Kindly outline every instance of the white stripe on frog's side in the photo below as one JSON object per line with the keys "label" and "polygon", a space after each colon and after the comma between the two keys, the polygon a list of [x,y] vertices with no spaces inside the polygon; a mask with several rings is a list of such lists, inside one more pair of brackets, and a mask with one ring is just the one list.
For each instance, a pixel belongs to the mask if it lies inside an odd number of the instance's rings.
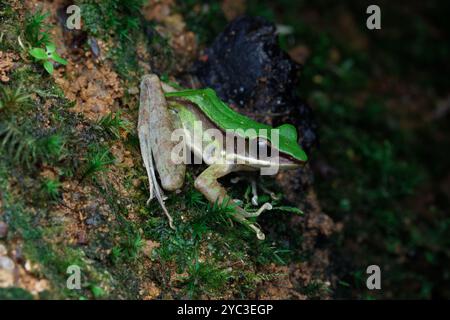
{"label": "white stripe on frog's side", "polygon": [[[204,121],[198,120],[195,115],[190,115],[188,110],[179,109],[177,113],[184,113],[184,119],[191,119],[182,123],[181,128],[177,129],[172,133],[171,140],[177,143],[172,153],[172,160],[174,163],[197,164],[204,162],[209,165],[214,164],[231,164],[246,165],[257,169],[261,169],[261,174],[272,175],[278,172],[280,165],[284,167],[298,167],[297,163],[288,161],[280,156],[277,148],[265,139],[267,132],[258,133],[254,129],[251,135],[262,138],[249,139],[243,138],[243,133],[228,129],[225,133],[213,126],[204,128]],[[278,137],[272,135],[272,139],[276,145],[278,141]],[[191,151],[194,155],[194,158],[190,157]],[[276,129],[271,132],[276,135]]]}

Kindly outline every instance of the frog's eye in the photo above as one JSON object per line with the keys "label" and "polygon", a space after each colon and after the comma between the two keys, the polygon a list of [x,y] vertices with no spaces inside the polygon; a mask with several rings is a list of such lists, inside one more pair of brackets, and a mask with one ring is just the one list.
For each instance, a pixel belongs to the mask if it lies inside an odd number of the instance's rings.
{"label": "frog's eye", "polygon": [[289,124],[284,124],[276,128],[279,130],[280,130],[280,135],[285,137],[289,140],[293,141],[297,141],[298,136],[297,135],[297,131],[295,127],[293,125]]}

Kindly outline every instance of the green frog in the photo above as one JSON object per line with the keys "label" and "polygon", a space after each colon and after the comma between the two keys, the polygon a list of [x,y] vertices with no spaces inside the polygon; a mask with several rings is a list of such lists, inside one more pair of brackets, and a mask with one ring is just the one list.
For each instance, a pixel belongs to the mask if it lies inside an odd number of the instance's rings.
{"label": "green frog", "polygon": [[[191,155],[205,162],[209,166],[195,179],[194,186],[210,203],[221,203],[226,202],[234,209],[230,216],[236,221],[244,224],[254,231],[258,239],[264,240],[265,235],[255,223],[251,223],[247,218],[259,216],[263,211],[272,209],[271,203],[266,203],[254,212],[248,212],[241,207],[239,202],[230,198],[225,189],[217,180],[230,173],[240,171],[265,171],[274,174],[280,169],[293,169],[303,166],[309,158],[297,142],[297,132],[294,126],[286,123],[276,128],[257,122],[237,112],[220,100],[212,89],[200,89],[180,90],[162,81],[154,73],[143,76],[140,87],[140,98],[138,130],[142,158],[148,175],[150,194],[149,201],[156,197],[169,221],[170,228],[174,228],[173,220],[164,203],[165,198],[162,190],[175,191],[181,188],[184,182],[186,167]],[[159,175],[161,187],[158,183],[156,171]]]}

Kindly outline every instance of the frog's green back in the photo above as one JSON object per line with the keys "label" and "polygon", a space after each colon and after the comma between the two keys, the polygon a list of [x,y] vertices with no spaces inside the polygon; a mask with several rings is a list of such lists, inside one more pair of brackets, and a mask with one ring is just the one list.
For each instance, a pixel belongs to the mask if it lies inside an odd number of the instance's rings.
{"label": "frog's green back", "polygon": [[284,124],[276,128],[273,128],[265,124],[259,123],[235,111],[222,101],[217,96],[214,90],[208,88],[197,90],[185,90],[177,92],[166,93],[166,97],[181,97],[190,101],[196,104],[208,118],[220,128],[224,130],[236,130],[237,134],[240,134],[246,138],[252,139],[257,137],[251,130],[247,131],[249,129],[254,129],[257,134],[260,129],[267,129],[267,134],[266,139],[270,141],[272,136],[272,130],[279,129],[279,150],[302,162],[306,162],[308,158],[306,154],[297,142],[297,132],[295,127],[288,124]]}

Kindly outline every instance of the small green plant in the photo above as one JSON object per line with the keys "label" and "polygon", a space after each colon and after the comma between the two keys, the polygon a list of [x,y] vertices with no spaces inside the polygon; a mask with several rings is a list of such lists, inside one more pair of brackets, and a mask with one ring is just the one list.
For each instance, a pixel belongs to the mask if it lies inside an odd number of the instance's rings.
{"label": "small green plant", "polygon": [[104,297],[106,294],[104,290],[99,286],[92,284],[90,287],[91,292],[94,298],[97,299]]}
{"label": "small green plant", "polygon": [[13,118],[12,120],[0,123],[0,150],[2,154],[9,155],[9,159],[14,163],[22,165],[29,169],[37,162],[49,161],[54,159],[59,160],[63,154],[64,142],[63,138],[58,134],[48,135],[39,137],[30,132],[30,123],[26,122],[22,124],[18,123],[16,119]]}
{"label": "small green plant", "polygon": [[21,87],[12,88],[7,86],[2,86],[0,89],[0,111],[5,110],[11,110],[15,109],[29,101],[30,95],[25,93]]}
{"label": "small green plant", "polygon": [[120,242],[120,246],[114,248],[113,252],[111,257],[113,261],[117,261],[121,258],[127,261],[135,261],[139,256],[139,254],[144,244],[144,242],[139,232],[133,231],[128,233],[124,239]]}
{"label": "small green plant", "polygon": [[219,215],[224,215],[232,213],[235,211],[234,207],[236,207],[232,204],[230,204],[231,199],[227,197],[220,202],[219,202],[218,198],[212,205],[208,203],[208,214]]}
{"label": "small green plant", "polygon": [[187,192],[185,197],[185,201],[188,207],[193,208],[199,207],[204,205],[206,204],[204,196],[198,191],[194,189],[192,189]]}
{"label": "small green plant", "polygon": [[231,219],[230,221],[231,216],[235,211],[235,205],[230,203],[231,199],[227,197],[220,203],[218,199],[212,204],[208,203],[207,207],[205,211],[205,214],[203,218],[208,219],[204,221],[212,219],[216,222],[219,222],[227,224],[231,224]]}
{"label": "small green plant", "polygon": [[230,272],[226,269],[220,268],[210,262],[199,262],[198,257],[194,263],[189,264],[187,271],[188,276],[180,278],[184,283],[189,298],[191,299],[200,297],[202,293],[205,293],[219,295],[223,293],[223,289],[226,285],[231,276]]}
{"label": "small green plant", "polygon": [[49,136],[42,138],[41,143],[42,149],[45,150],[48,159],[53,158],[58,160],[61,159],[64,155],[65,144],[65,140],[63,136],[57,133],[56,133]]}
{"label": "small green plant", "polygon": [[114,163],[114,158],[110,152],[108,148],[95,146],[88,154],[87,165],[86,169],[80,181],[82,181],[88,177],[93,176],[98,172],[102,172],[107,170],[107,166]]}
{"label": "small green plant", "polygon": [[49,31],[53,28],[51,25],[46,23],[45,21],[49,14],[38,10],[38,11],[27,16],[26,18],[24,30],[24,37],[26,41],[25,45],[21,42],[19,42],[23,49],[28,51],[28,52],[37,62],[41,63],[46,71],[50,74],[52,74],[54,70],[53,62],[54,62],[64,65],[68,62],[57,54],[55,45],[52,41]]}
{"label": "small green plant", "polygon": [[25,40],[33,47],[42,47],[50,43],[50,36],[49,32],[51,29],[51,25],[47,24],[45,21],[49,15],[49,13],[43,13],[41,9],[35,12],[27,15],[25,20],[24,33]]}
{"label": "small green plant", "polygon": [[47,179],[43,182],[43,186],[42,187],[45,194],[47,194],[50,199],[55,200],[59,197],[60,193],[59,188],[60,190],[61,184],[58,180],[51,179]]}
{"label": "small green plant", "polygon": [[46,49],[38,48],[33,48],[29,50],[29,54],[42,64],[45,70],[50,74],[53,74],[54,68],[52,61],[54,61],[60,64],[64,65],[68,64],[66,60],[62,58],[57,54],[55,45],[53,43],[49,43],[45,45]]}
{"label": "small green plant", "polygon": [[11,155],[11,160],[22,164],[29,168],[35,163],[38,156],[38,146],[36,138],[27,134],[18,125],[14,120],[6,123],[0,123],[0,147],[1,153]]}
{"label": "small green plant", "polygon": [[111,249],[110,257],[111,261],[113,264],[117,264],[119,261],[122,255],[122,250],[120,246],[116,246]]}
{"label": "small green plant", "polygon": [[120,133],[122,130],[126,132],[129,132],[131,125],[129,121],[120,117],[121,116],[120,112],[116,112],[118,113],[111,113],[102,117],[98,120],[97,125],[98,126],[100,127],[110,135],[115,138],[118,139],[120,138]]}
{"label": "small green plant", "polygon": [[127,238],[122,244],[122,253],[125,259],[130,260],[132,261],[137,259],[144,243],[141,236],[137,231],[135,234],[129,234]]}

